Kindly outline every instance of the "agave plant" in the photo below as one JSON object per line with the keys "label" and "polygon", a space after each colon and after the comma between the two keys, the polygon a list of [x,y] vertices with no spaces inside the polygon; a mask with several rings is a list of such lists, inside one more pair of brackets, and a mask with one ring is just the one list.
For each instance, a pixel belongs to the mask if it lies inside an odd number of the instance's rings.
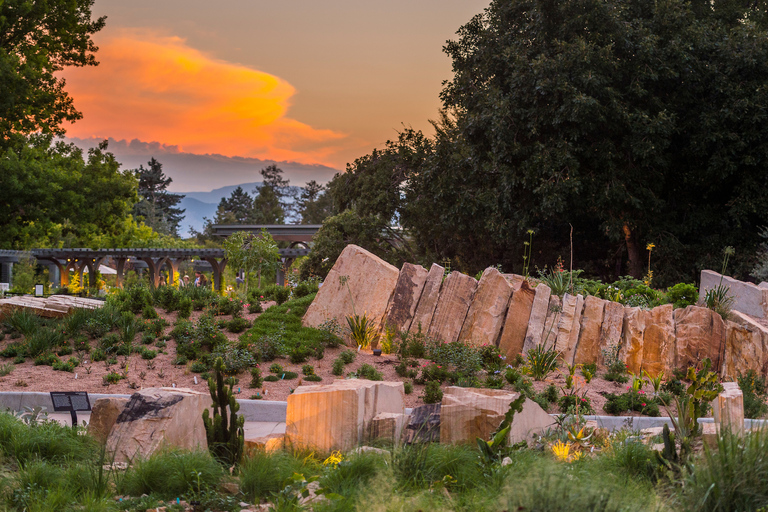
{"label": "agave plant", "polygon": [[360,347],[367,349],[376,338],[376,330],[374,325],[367,316],[366,314],[360,315],[354,314],[347,317],[347,321],[353,341]]}

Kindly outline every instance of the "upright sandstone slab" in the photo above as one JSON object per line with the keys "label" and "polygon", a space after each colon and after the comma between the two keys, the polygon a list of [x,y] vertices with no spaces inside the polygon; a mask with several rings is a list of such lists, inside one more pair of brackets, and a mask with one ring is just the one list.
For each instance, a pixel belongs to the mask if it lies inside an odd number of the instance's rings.
{"label": "upright sandstone slab", "polygon": [[496,344],[503,325],[512,292],[512,286],[496,268],[489,267],[484,272],[479,282],[471,305],[459,336],[459,340],[466,344],[477,347],[486,344]]}
{"label": "upright sandstone slab", "polygon": [[454,270],[445,280],[441,288],[440,294],[429,330],[429,337],[442,340],[446,343],[457,341],[477,287],[477,281],[472,277]]}
{"label": "upright sandstone slab", "polygon": [[768,347],[768,329],[747,315],[733,310],[730,316],[730,320],[725,323],[726,337],[722,375],[735,379],[740,375],[746,373],[750,370],[754,370],[759,374],[764,375],[768,369],[767,351]]}
{"label": "upright sandstone slab", "polygon": [[597,363],[600,355],[600,337],[603,318],[603,314],[606,301],[593,296],[586,296],[584,304],[584,308],[581,322],[579,339],[574,359],[575,364],[586,364]]}
{"label": "upright sandstone slab", "polygon": [[700,298],[700,302],[704,301],[707,290],[715,288],[719,285],[727,286],[729,289],[729,295],[734,298],[733,310],[741,312],[759,318],[764,318],[768,317],[768,287],[763,286],[741,281],[728,276],[724,276],[712,270],[702,270],[700,277],[700,285],[699,290]]}
{"label": "upright sandstone slab", "polygon": [[558,333],[558,329],[562,312],[562,301],[559,296],[552,294],[550,296],[547,316],[545,320],[541,343],[545,345],[548,348],[556,348],[556,344]]}
{"label": "upright sandstone slab", "polygon": [[211,405],[210,394],[182,388],[149,388],[133,394],[115,422],[107,439],[107,453],[114,456],[114,462],[128,462],[136,458],[145,459],[159,449],[172,446],[188,450],[207,449],[207,443],[205,429],[202,418],[203,411]]}
{"label": "upright sandstone slab", "polygon": [[669,377],[675,368],[675,348],[676,342],[674,309],[671,304],[664,304],[646,312],[645,327],[643,334],[642,363],[642,369],[654,378],[663,371]]}
{"label": "upright sandstone slab", "polygon": [[411,323],[408,332],[417,333],[420,328],[422,332],[426,334],[429,330],[432,319],[438,300],[445,270],[442,266],[436,264],[432,264],[427,276],[422,292]]}
{"label": "upright sandstone slab", "polygon": [[643,335],[645,330],[648,313],[639,307],[624,307],[621,348],[619,354],[620,359],[626,364],[629,371],[637,375],[641,374],[643,359]]}
{"label": "upright sandstone slab", "polygon": [[[584,303],[584,297],[581,295],[571,296],[566,294],[563,299],[567,301],[564,305],[563,314],[560,322],[561,326],[558,335],[558,349],[563,355],[563,360],[568,364],[573,364],[580,333],[581,319]],[[569,305],[572,301],[573,307]]]}
{"label": "upright sandstone slab", "polygon": [[605,366],[603,351],[611,351],[620,346],[623,326],[624,306],[618,302],[606,301],[604,309],[603,318],[600,334],[600,356],[599,358],[601,365]]}
{"label": "upright sandstone slab", "polygon": [[683,309],[675,309],[675,322],[676,350],[675,365],[679,368],[685,368],[696,365],[705,358],[710,358],[712,362],[712,367],[715,371],[721,367],[721,355],[724,350],[725,340],[725,325],[720,315],[707,308],[696,306],[689,306]]}
{"label": "upright sandstone slab", "polygon": [[535,291],[530,286],[527,281],[523,281],[519,290],[514,291],[510,303],[506,316],[499,343],[499,348],[501,353],[506,355],[508,361],[512,361],[517,355],[522,353],[526,334],[535,296]]}
{"label": "upright sandstone slab", "polygon": [[[513,401],[519,397],[518,393],[506,391],[481,388],[466,388],[452,386],[445,388],[441,408],[440,442],[447,444],[475,444],[477,437],[488,440],[491,433],[497,429]],[[554,420],[536,403],[526,398],[522,412],[515,414],[510,431],[510,443],[528,440],[532,434],[540,432],[554,424]]]}
{"label": "upright sandstone slab", "polygon": [[[390,298],[400,275],[398,269],[362,248],[351,244],[344,249],[326,278],[312,303],[303,317],[304,326],[317,327],[329,319],[335,319],[342,325],[346,325],[346,318],[354,313],[361,315],[366,314],[368,318],[380,326]],[[340,283],[341,276],[346,276],[347,286]]]}
{"label": "upright sandstone slab", "polygon": [[744,416],[743,393],[739,387],[737,382],[722,382],[723,390],[713,402],[713,415],[718,433],[722,432],[726,430],[732,433],[740,435],[744,434]]}
{"label": "upright sandstone slab", "polygon": [[402,382],[384,382],[353,379],[336,381],[331,385],[308,386],[299,386],[287,399],[286,424],[286,441],[296,447],[310,448],[325,452],[336,450],[347,451],[366,441],[370,430],[372,420],[380,413],[404,414],[404,388]]}
{"label": "upright sandstone slab", "polygon": [[535,295],[526,333],[523,348],[523,354],[542,343],[545,330],[545,323],[549,310],[551,290],[547,285],[540,283],[535,287]]}
{"label": "upright sandstone slab", "polygon": [[399,331],[407,331],[412,321],[428,275],[428,271],[421,266],[408,263],[404,263],[400,271],[398,279],[394,290],[389,302],[385,316],[384,325],[388,327],[394,327]]}
{"label": "upright sandstone slab", "polygon": [[122,412],[129,401],[129,398],[117,397],[106,397],[97,399],[93,404],[87,431],[92,436],[102,444],[106,443],[107,439],[115,424],[117,419]]}

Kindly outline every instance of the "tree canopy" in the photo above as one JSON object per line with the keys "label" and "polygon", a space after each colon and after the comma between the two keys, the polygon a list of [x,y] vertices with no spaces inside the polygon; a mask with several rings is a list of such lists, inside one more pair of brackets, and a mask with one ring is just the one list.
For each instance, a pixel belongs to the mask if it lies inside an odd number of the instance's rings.
{"label": "tree canopy", "polygon": [[64,89],[64,78],[56,77],[55,73],[69,66],[97,65],[94,54],[98,50],[90,37],[104,27],[105,17],[91,20],[91,10],[94,0],[73,0],[65,2],[42,0],[3,0],[0,4],[0,108],[0,142],[5,146],[14,135],[36,132],[62,134],[61,122],[78,120],[83,116],[75,109],[72,99]]}
{"label": "tree canopy", "polygon": [[134,206],[134,214],[144,219],[145,223],[160,234],[178,236],[178,229],[185,210],[175,206],[186,196],[167,192],[167,188],[172,182],[172,178],[166,176],[162,170],[162,164],[152,157],[145,169],[142,164],[134,172],[138,180],[138,192],[141,199]]}
{"label": "tree canopy", "polygon": [[698,269],[716,266],[725,245],[736,246],[735,273],[745,275],[759,243],[758,229],[768,223],[768,172],[768,44],[764,3],[565,0],[561,2],[533,0],[494,0],[485,12],[472,18],[444,48],[452,60],[454,74],[440,93],[444,109],[431,139],[408,130],[385,148],[359,160],[329,186],[338,207],[399,223],[412,237],[424,260],[452,259],[456,267],[472,272],[499,262],[508,270],[520,269],[526,231],[535,230],[534,265],[552,264],[558,255],[568,255],[570,226],[574,228],[574,265],[602,275],[642,274],[647,256],[646,243],[656,244],[654,255],[665,262],[654,269],[662,282],[696,279]]}

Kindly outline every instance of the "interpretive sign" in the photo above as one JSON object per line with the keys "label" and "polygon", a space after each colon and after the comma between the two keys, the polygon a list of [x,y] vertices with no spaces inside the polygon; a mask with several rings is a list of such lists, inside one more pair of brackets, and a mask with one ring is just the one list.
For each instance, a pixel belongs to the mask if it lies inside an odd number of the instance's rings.
{"label": "interpretive sign", "polygon": [[68,392],[50,392],[51,399],[53,404],[54,411],[59,412],[63,412],[67,411],[71,413],[73,427],[77,425],[77,411],[91,411],[91,406],[87,392],[79,391],[72,391]]}

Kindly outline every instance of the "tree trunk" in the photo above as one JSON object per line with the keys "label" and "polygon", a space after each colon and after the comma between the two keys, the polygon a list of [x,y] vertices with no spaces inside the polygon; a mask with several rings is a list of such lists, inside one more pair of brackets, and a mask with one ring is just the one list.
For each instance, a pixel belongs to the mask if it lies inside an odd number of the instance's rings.
{"label": "tree trunk", "polygon": [[628,254],[628,269],[631,276],[638,279],[643,278],[643,263],[641,257],[640,249],[636,242],[635,237],[629,226],[625,223],[623,226],[623,230]]}
{"label": "tree trunk", "polygon": [[257,273],[258,277],[258,288],[261,289],[261,269],[259,268]]}

